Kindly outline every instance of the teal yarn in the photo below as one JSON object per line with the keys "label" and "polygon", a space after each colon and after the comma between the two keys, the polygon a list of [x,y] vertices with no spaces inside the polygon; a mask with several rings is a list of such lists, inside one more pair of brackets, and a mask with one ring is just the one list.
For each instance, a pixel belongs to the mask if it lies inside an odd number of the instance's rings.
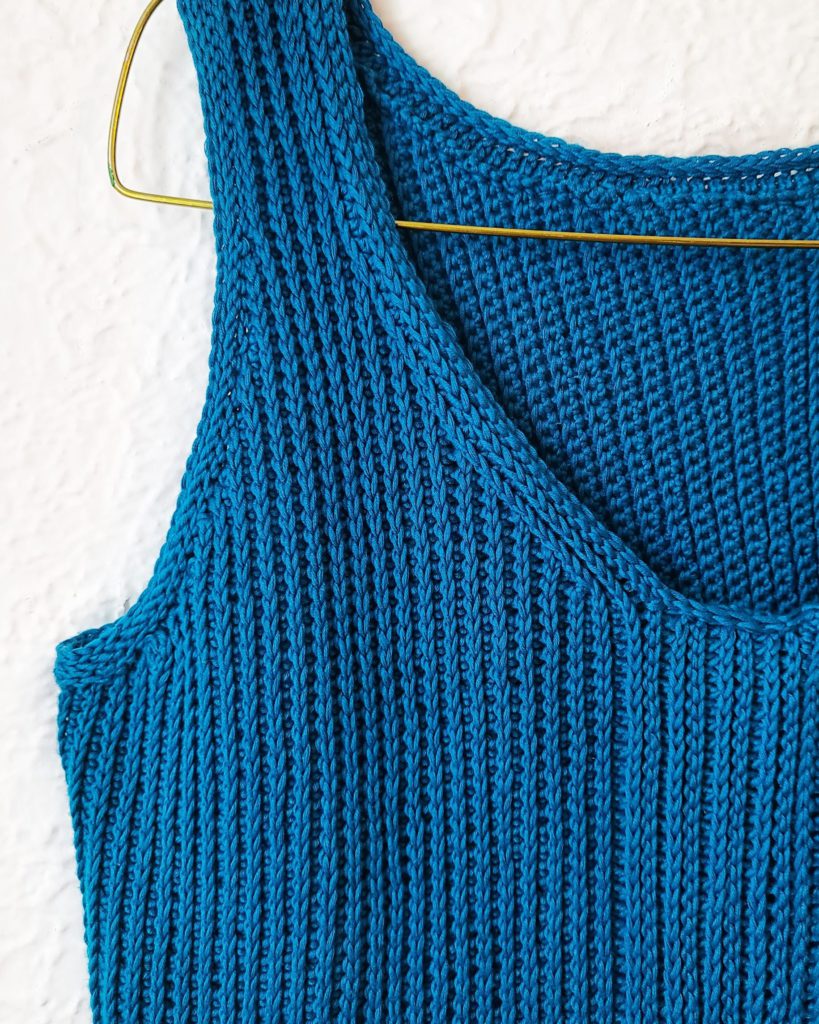
{"label": "teal yarn", "polygon": [[172,521],[149,582],[122,617],[59,643],[59,746],[70,798],[95,1023],[473,1024],[619,1022],[630,1024],[816,1024],[819,1014],[819,258],[812,252],[657,249],[399,232],[393,218],[676,234],[817,236],[819,146],[735,158],[608,155],[516,128],[467,104],[411,60],[362,0],[177,0],[200,85],[214,213],[217,270],[208,389]]}

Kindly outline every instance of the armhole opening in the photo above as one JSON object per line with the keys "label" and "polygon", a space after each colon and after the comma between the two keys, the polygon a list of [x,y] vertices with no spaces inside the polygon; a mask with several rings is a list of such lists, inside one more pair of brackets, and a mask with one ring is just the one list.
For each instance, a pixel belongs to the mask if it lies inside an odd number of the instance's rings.
{"label": "armhole opening", "polygon": [[241,341],[240,325],[236,323],[235,294],[236,264],[241,258],[241,247],[235,244],[236,217],[231,207],[235,199],[229,171],[225,132],[220,130],[219,117],[213,105],[214,90],[218,91],[217,58],[201,19],[188,9],[192,0],[176,0],[199,85],[201,113],[205,129],[205,154],[213,212],[199,214],[213,217],[211,235],[216,257],[216,276],[211,301],[210,337],[206,391],[177,491],[176,502],[153,568],[136,598],[121,615],[60,640],[54,649],[53,675],[61,692],[115,680],[157,633],[162,632],[184,574],[195,540],[197,517],[205,513],[222,469],[230,420],[230,348]]}
{"label": "armhole opening", "polygon": [[161,632],[186,571],[195,538],[197,516],[205,514],[223,468],[231,414],[230,399],[233,348],[242,344],[240,301],[236,290],[238,265],[243,261],[244,248],[240,236],[241,181],[231,160],[231,107],[223,100],[229,89],[229,66],[216,34],[214,9],[193,0],[175,0],[197,76],[210,195],[213,204],[211,237],[217,259],[212,304],[206,391],[170,521],[150,575],[135,601],[118,617],[69,636],[57,644],[53,670],[60,691],[110,680],[135,659],[153,634]]}
{"label": "armhole opening", "polygon": [[217,319],[226,302],[228,289],[218,259],[211,320],[211,334],[206,389],[194,435],[177,488],[176,502],[149,576],[133,601],[122,614],[106,622],[84,629],[57,642],[53,670],[60,691],[111,680],[136,658],[154,634],[163,630],[185,576],[190,558],[195,548],[198,517],[207,515],[222,472],[230,410],[226,367],[217,355],[224,347],[223,318]]}

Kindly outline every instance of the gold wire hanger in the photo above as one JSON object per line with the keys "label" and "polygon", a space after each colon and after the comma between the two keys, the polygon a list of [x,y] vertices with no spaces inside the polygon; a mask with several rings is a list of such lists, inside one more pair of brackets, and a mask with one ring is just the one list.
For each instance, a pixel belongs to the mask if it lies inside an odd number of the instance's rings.
{"label": "gold wire hanger", "polygon": [[[803,239],[678,236],[618,233],[605,233],[565,230],[507,227],[404,220],[396,219],[395,224],[398,228],[476,235],[502,236],[548,240],[677,246],[814,249],[819,248],[819,239]],[[163,0],[149,0],[134,29],[123,62],[114,99],[108,138],[108,170],[111,183],[117,192],[128,198],[162,204],[205,209],[214,208],[211,200],[160,194],[130,188],[121,181],[117,171],[116,154],[119,125],[124,95],[137,47],[150,18]]]}

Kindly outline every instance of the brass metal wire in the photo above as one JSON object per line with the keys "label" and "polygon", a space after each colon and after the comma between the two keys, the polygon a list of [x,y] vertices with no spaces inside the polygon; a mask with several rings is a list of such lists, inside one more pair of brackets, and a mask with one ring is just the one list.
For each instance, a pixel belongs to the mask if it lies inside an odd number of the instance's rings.
{"label": "brass metal wire", "polygon": [[[819,239],[683,236],[599,232],[432,222],[395,219],[397,228],[452,233],[580,242],[706,247],[819,249]],[[127,198],[162,204],[212,210],[212,200],[163,194],[131,188],[124,184],[118,174],[116,157],[119,126],[125,92],[137,48],[148,22],[163,0],[149,0],[132,33],[123,62],[115,94],[108,136],[108,170],[111,183],[116,191]]]}

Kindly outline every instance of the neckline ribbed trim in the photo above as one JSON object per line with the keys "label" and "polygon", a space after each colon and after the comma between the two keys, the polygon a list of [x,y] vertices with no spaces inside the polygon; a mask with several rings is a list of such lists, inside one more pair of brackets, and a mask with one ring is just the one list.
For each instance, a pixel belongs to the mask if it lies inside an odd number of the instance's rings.
{"label": "neckline ribbed trim", "polygon": [[777,202],[782,200],[782,191],[800,194],[804,198],[815,198],[815,178],[819,176],[819,141],[802,147],[769,149],[738,155],[711,154],[679,156],[604,151],[559,137],[520,127],[465,100],[403,49],[375,12],[369,0],[353,0],[358,10],[356,22],[363,30],[373,61],[377,61],[382,92],[379,98],[423,122],[428,133],[435,128],[446,132],[450,146],[467,155],[479,147],[481,158],[492,167],[505,168],[544,163],[566,175],[583,175],[601,185],[618,189],[638,185],[679,190],[705,188],[717,191],[722,187],[751,197],[776,191]]}
{"label": "neckline ribbed trim", "polygon": [[[582,574],[596,580],[613,597],[658,609],[700,626],[709,625],[760,633],[782,633],[819,625],[819,600],[780,613],[694,599],[669,585],[560,480],[499,403],[460,347],[454,328],[441,315],[421,279],[395,225],[387,189],[367,126],[362,89],[357,78],[356,49],[348,24],[340,26],[344,52],[334,58],[342,94],[354,97],[353,109],[346,109],[342,139],[356,145],[356,153],[339,156],[355,188],[356,240],[369,250],[359,266],[386,313],[401,325],[392,338],[417,382],[436,405],[442,424],[478,468],[535,530],[546,530],[554,547]],[[559,175],[565,170],[593,173],[597,182],[621,189],[631,183],[652,183],[679,190],[708,181],[750,197],[797,187],[805,198],[819,169],[819,144],[795,149],[780,149],[739,156],[649,156],[606,153],[518,127],[464,101],[401,48],[366,0],[354,0],[357,29],[365,35],[368,52],[401,91],[398,95],[409,108],[427,112],[423,125],[431,131],[436,120],[467,147],[479,137],[501,152],[552,162]]]}

